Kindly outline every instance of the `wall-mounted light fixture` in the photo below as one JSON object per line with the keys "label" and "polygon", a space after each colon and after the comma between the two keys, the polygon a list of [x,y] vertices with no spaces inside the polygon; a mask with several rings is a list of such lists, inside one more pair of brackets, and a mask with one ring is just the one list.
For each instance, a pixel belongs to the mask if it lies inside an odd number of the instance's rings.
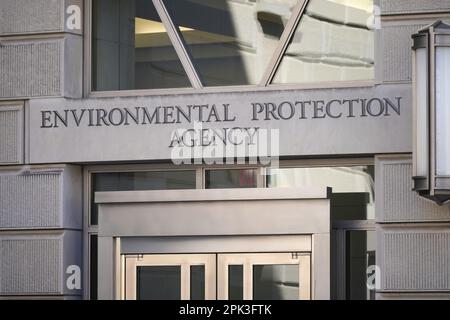
{"label": "wall-mounted light fixture", "polygon": [[414,104],[413,119],[413,170],[414,190],[424,197],[431,199],[439,204],[443,204],[450,201],[450,25],[438,21],[420,30],[412,36],[413,40],[413,98]]}

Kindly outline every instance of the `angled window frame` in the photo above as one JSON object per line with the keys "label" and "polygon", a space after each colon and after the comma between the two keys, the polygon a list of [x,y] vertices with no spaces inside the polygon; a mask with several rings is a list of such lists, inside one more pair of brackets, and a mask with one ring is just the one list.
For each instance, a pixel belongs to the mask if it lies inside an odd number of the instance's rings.
{"label": "angled window frame", "polygon": [[[191,83],[192,87],[196,89],[200,89],[204,87],[196,68],[195,67],[194,62],[187,49],[183,39],[179,30],[174,24],[172,19],[169,14],[165,5],[162,0],[151,0],[163,24],[175,50]],[[156,88],[151,90],[157,90]]]}
{"label": "angled window frame", "polygon": [[[294,10],[293,15],[287,25],[281,38],[277,48],[272,57],[271,62],[265,72],[259,86],[269,88],[272,90],[276,90],[278,88],[284,89],[288,88],[297,89],[315,89],[336,88],[359,87],[371,87],[376,85],[376,75],[375,71],[373,79],[367,80],[353,80],[331,81],[310,82],[301,84],[299,83],[272,83],[277,71],[279,70],[282,60],[289,46],[291,41],[295,34],[306,11],[306,9],[312,0],[297,0],[298,2]],[[376,51],[374,46],[374,56],[376,60]],[[373,5],[375,8],[376,0],[373,0]],[[286,36],[286,40],[282,41],[284,36]]]}
{"label": "angled window frame", "polygon": [[368,80],[324,81],[324,82],[272,84],[272,81],[280,65],[282,59],[311,0],[298,0],[286,25],[275,50],[265,70],[259,83],[255,84],[223,86],[204,86],[200,75],[194,61],[180,32],[174,23],[165,6],[163,0],[151,0],[163,24],[180,61],[192,86],[193,87],[179,88],[143,89],[98,91],[92,89],[92,21],[93,17],[92,10],[93,0],[85,0],[84,11],[84,61],[83,66],[84,72],[83,89],[83,98],[98,97],[111,97],[146,96],[203,93],[219,93],[251,91],[293,90],[316,89],[341,88],[373,87],[376,83],[375,78]]}
{"label": "angled window frame", "polygon": [[293,37],[302,17],[305,12],[306,8],[311,0],[298,0],[297,4],[294,8],[292,15],[286,26],[280,39],[277,48],[273,54],[268,66],[260,81],[259,86],[265,87],[271,84],[272,80],[287,49],[292,38]]}

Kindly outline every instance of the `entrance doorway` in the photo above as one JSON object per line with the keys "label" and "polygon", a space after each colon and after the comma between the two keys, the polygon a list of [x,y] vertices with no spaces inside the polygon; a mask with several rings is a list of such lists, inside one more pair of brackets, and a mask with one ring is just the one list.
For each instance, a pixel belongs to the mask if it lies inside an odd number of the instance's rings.
{"label": "entrance doorway", "polygon": [[330,299],[330,221],[329,188],[288,189],[255,189],[181,190],[117,192],[96,192],[99,218],[98,231],[98,293],[100,299],[280,299]]}
{"label": "entrance doorway", "polygon": [[229,300],[309,300],[311,296],[311,253],[292,252],[288,253],[264,253],[202,254],[167,254],[123,255],[124,288],[121,299],[164,300],[211,300],[216,299]]}

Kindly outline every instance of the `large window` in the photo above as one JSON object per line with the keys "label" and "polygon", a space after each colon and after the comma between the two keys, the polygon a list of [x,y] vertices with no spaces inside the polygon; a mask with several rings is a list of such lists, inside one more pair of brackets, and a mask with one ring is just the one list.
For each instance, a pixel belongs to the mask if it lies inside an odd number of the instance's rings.
{"label": "large window", "polygon": [[194,87],[218,86],[288,84],[339,81],[372,80],[374,76],[374,44],[373,31],[370,26],[374,0],[137,0],[93,0],[92,15],[91,71],[92,89],[98,91]]}
{"label": "large window", "polygon": [[164,2],[175,24],[179,30],[205,86],[217,86],[258,84],[263,76],[283,32],[286,24],[291,16],[295,0],[283,1],[276,0],[254,1],[219,0],[200,1],[190,0],[165,0]]}

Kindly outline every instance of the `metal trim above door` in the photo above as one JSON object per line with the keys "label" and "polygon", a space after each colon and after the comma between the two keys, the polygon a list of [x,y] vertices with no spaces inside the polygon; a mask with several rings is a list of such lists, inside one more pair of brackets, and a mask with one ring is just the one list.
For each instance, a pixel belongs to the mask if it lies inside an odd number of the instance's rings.
{"label": "metal trim above door", "polygon": [[215,236],[201,237],[197,236],[181,237],[127,237],[121,238],[121,255],[134,254],[165,254],[169,253],[186,254],[196,253],[197,254],[203,254],[215,252],[220,253],[235,253],[240,252],[253,253],[276,252],[311,252],[312,250],[312,239],[311,235],[279,235],[275,236],[267,235],[260,235],[256,236]]}
{"label": "metal trim above door", "polygon": [[330,232],[329,188],[311,188],[307,189],[287,188],[255,188],[251,189],[178,190],[146,191],[112,192],[96,192],[96,200],[98,204],[99,222],[98,228],[99,236],[114,237],[182,236],[205,236],[250,235],[324,234]]}

